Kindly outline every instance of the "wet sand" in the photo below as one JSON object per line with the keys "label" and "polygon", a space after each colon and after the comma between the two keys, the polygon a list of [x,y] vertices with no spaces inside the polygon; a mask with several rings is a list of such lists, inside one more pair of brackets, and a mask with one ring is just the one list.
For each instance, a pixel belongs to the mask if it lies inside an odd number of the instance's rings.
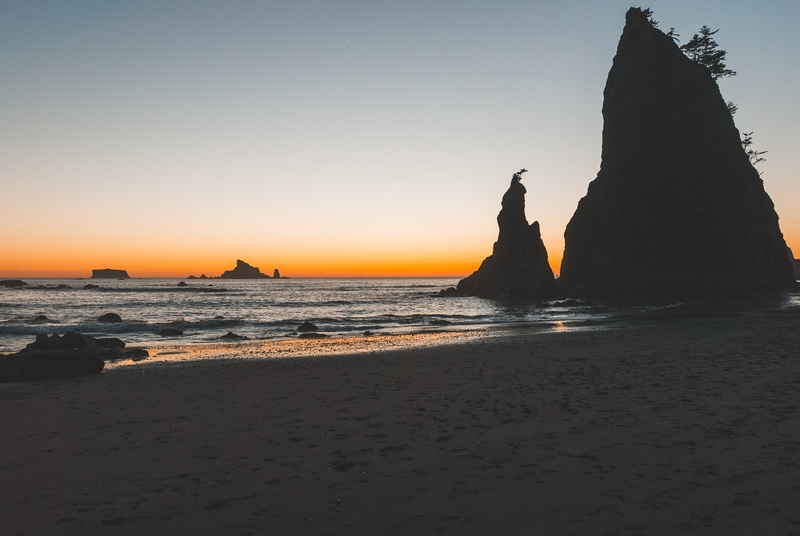
{"label": "wet sand", "polygon": [[512,330],[499,335],[457,337],[431,345],[374,346],[357,353],[269,359],[205,359],[185,363],[148,363],[115,367],[99,375],[68,380],[0,385],[2,440],[0,444],[0,516],[3,534],[493,534],[800,534],[800,312],[796,306],[768,311],[687,315],[673,312],[581,331]]}

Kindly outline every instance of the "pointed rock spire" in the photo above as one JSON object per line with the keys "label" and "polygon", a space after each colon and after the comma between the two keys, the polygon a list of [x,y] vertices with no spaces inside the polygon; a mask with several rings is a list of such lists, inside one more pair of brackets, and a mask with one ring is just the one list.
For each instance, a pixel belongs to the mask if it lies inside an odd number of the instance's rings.
{"label": "pointed rock spire", "polygon": [[549,297],[555,294],[555,280],[548,262],[547,251],[541,239],[539,225],[536,221],[529,225],[525,215],[525,200],[526,188],[520,183],[521,175],[527,170],[522,170],[513,176],[509,188],[502,198],[502,207],[497,219],[499,230],[498,238],[493,247],[493,254],[486,258],[476,272],[459,282],[455,294],[462,296],[478,296],[484,298],[523,299]]}

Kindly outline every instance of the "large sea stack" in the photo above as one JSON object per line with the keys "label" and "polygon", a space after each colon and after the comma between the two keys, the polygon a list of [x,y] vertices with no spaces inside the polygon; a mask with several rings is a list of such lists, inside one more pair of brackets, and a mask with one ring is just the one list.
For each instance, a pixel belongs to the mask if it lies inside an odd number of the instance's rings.
{"label": "large sea stack", "polygon": [[502,198],[502,207],[497,218],[499,229],[498,238],[493,247],[493,253],[483,261],[478,270],[468,277],[459,282],[453,295],[501,299],[528,299],[552,297],[556,292],[554,275],[548,261],[547,251],[541,239],[539,224],[536,220],[529,226],[525,214],[525,200],[526,188],[520,183],[521,173],[517,173],[513,177],[509,188]]}
{"label": "large sea stack", "polygon": [[641,9],[631,8],[626,15],[626,24],[605,86],[603,111],[604,121],[601,169],[565,230],[565,248],[560,281],[562,288],[577,295],[626,298],[721,296],[757,289],[784,287],[792,283],[792,268],[773,204],[741,144],[740,134],[709,70],[686,57],[672,39],[653,26]]}

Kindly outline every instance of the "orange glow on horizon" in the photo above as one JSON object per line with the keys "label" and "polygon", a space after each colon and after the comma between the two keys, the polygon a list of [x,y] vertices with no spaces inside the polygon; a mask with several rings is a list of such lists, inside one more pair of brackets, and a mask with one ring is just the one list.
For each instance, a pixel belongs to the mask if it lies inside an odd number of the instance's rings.
{"label": "orange glow on horizon", "polygon": [[[189,275],[215,277],[234,268],[237,259],[241,259],[271,276],[276,267],[282,275],[292,278],[365,277],[464,277],[477,270],[483,260],[492,251],[481,248],[434,251],[429,247],[422,251],[411,251],[409,247],[391,251],[361,251],[350,254],[328,251],[313,254],[303,251],[285,251],[272,255],[251,251],[233,252],[219,252],[214,255],[192,251],[175,252],[165,248],[161,251],[141,253],[123,249],[86,252],[72,250],[69,245],[62,247],[45,247],[41,244],[28,244],[22,247],[5,251],[0,263],[0,279],[23,278],[90,278],[92,269],[125,269],[132,278],[185,278]],[[559,274],[564,250],[551,244],[548,248],[549,261],[555,275]],[[787,242],[796,256],[800,255],[800,232],[792,234],[786,233]]]}
{"label": "orange glow on horizon", "polygon": [[224,271],[233,269],[238,258],[258,268],[263,273],[271,276],[276,267],[282,275],[293,278],[351,277],[464,277],[476,270],[484,258],[480,255],[454,255],[450,257],[377,255],[368,256],[363,254],[347,258],[343,256],[321,256],[289,259],[289,255],[280,255],[288,260],[259,258],[254,255],[243,254],[212,258],[198,258],[193,255],[157,259],[146,255],[140,258],[118,255],[59,256],[58,264],[39,255],[26,257],[26,262],[0,266],[0,278],[90,278],[93,269],[109,268],[126,270],[131,278],[185,278],[191,275],[198,276],[219,277]]}

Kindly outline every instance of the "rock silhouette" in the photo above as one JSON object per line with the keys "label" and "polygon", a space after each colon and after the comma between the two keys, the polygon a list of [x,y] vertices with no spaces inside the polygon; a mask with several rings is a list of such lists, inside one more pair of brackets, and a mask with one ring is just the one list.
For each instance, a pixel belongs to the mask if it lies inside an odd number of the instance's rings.
{"label": "rock silhouette", "polygon": [[455,292],[449,289],[442,291],[441,296],[477,296],[483,298],[508,299],[524,299],[550,297],[556,293],[556,286],[553,273],[548,261],[547,251],[541,239],[539,224],[535,221],[529,225],[525,215],[525,200],[526,188],[520,183],[522,170],[513,176],[509,188],[502,198],[502,208],[497,218],[499,229],[498,238],[493,247],[493,253],[483,261],[478,270],[458,283]]}
{"label": "rock silhouette", "polygon": [[304,322],[301,324],[296,329],[297,332],[315,332],[319,330],[317,326],[312,323],[308,322]]}
{"label": "rock silhouette", "polygon": [[793,276],[795,280],[800,280],[800,259],[795,258],[791,249],[788,249],[788,255],[792,263],[793,267]]}
{"label": "rock silhouette", "polygon": [[20,280],[2,280],[0,283],[0,287],[11,288],[17,288],[21,287],[28,286],[28,283]]}
{"label": "rock silhouette", "polygon": [[270,277],[260,272],[258,268],[252,266],[241,260],[237,260],[237,266],[232,270],[226,271],[219,277],[227,279],[259,279],[268,278]]}
{"label": "rock silhouette", "polygon": [[112,269],[96,269],[92,270],[92,279],[110,279],[108,278],[117,279],[123,278],[125,279],[130,278],[126,270]]}
{"label": "rock silhouette", "polygon": [[248,337],[239,335],[229,331],[229,332],[224,335],[220,337],[221,339],[232,340],[248,340]]}
{"label": "rock silhouette", "polygon": [[118,338],[96,338],[74,332],[67,332],[62,336],[41,334],[37,335],[35,341],[16,354],[0,355],[0,382],[19,381],[59,378],[98,373],[103,369],[106,360],[129,359],[138,360],[149,356],[147,350],[139,348],[125,349],[125,343]]}
{"label": "rock silhouette", "polygon": [[163,337],[179,336],[183,335],[183,331],[179,329],[173,328],[162,328],[157,334]]}
{"label": "rock silhouette", "polygon": [[121,317],[115,313],[106,313],[97,318],[97,321],[101,322],[110,323],[121,323],[122,321]]}
{"label": "rock silhouette", "polygon": [[783,287],[792,283],[792,268],[773,204],[742,146],[738,130],[708,69],[688,59],[670,37],[651,25],[642,9],[632,8],[627,12],[626,22],[605,88],[603,109],[604,123],[601,167],[565,230],[565,248],[559,285],[573,295],[626,298],[641,298],[726,295],[757,289]]}

